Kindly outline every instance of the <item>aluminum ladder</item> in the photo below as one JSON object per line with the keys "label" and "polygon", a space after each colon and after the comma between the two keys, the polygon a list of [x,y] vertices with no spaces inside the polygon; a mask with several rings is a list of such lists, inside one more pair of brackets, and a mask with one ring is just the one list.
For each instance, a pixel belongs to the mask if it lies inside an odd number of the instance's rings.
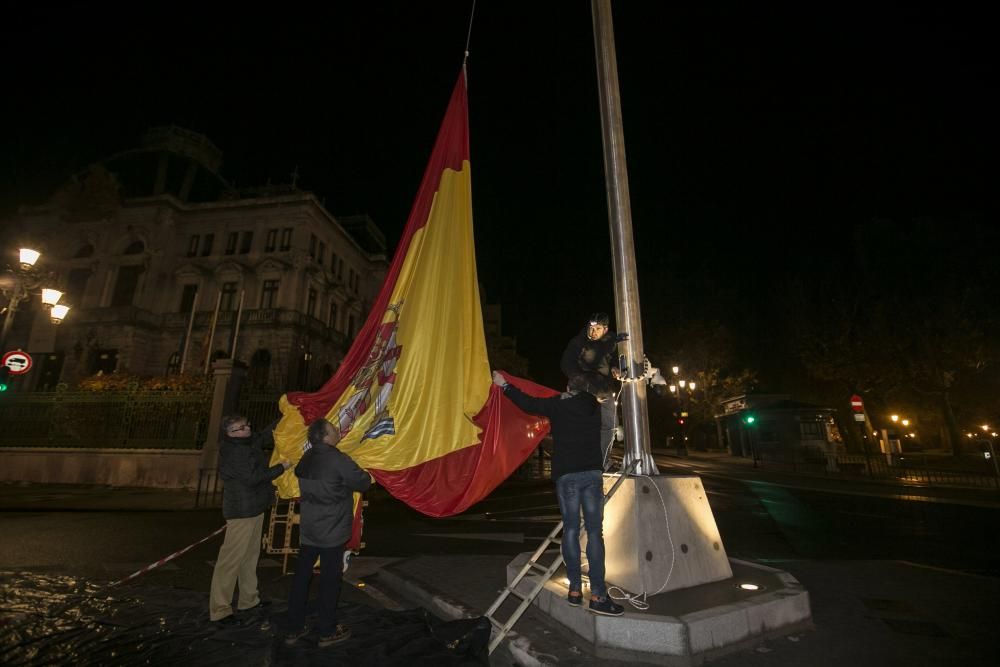
{"label": "aluminum ladder", "polygon": [[[551,544],[559,544],[564,524],[561,520],[542,542],[519,572],[503,590],[484,615],[490,622],[493,629],[488,648],[490,655],[508,635],[516,623],[535,599],[550,578],[563,562],[561,550],[547,567],[538,562]],[[511,596],[521,600],[519,605],[506,621],[497,620],[494,616],[501,606]],[[532,570],[542,575],[527,596],[516,590],[517,586]],[[634,468],[638,461],[633,461],[628,470],[619,471],[617,480],[604,496],[605,505],[617,490],[625,478]]]}

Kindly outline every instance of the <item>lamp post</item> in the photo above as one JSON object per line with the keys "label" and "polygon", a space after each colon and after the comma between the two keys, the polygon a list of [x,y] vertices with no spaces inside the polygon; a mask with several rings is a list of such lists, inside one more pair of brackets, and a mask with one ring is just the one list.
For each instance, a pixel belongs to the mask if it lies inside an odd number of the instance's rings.
{"label": "lamp post", "polygon": [[686,456],[687,452],[686,444],[687,438],[687,424],[689,417],[687,409],[692,395],[696,387],[696,382],[679,377],[680,369],[677,365],[671,368],[675,380],[668,386],[670,393],[678,400],[677,423],[679,434],[677,448],[678,456]]}
{"label": "lamp post", "polygon": [[0,339],[0,351],[5,350],[9,333],[19,304],[27,299],[34,293],[39,293],[44,306],[50,309],[50,319],[53,324],[60,324],[66,316],[70,308],[64,304],[58,304],[64,292],[47,287],[42,287],[42,284],[53,280],[53,275],[40,272],[35,266],[41,256],[40,252],[30,248],[20,248],[19,253],[19,261],[16,268],[8,267],[6,272],[10,278],[10,286],[4,286],[2,293],[8,298]]}

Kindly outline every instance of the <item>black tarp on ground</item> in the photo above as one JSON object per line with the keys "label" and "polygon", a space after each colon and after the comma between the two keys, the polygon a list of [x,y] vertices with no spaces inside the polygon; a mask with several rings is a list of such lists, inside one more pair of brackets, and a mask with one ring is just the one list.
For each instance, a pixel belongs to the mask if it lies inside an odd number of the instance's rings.
{"label": "black tarp on ground", "polygon": [[[320,650],[314,632],[290,648],[283,643],[284,603],[275,602],[268,612],[240,615],[242,625],[219,630],[208,621],[206,593],[179,589],[133,584],[104,591],[91,582],[62,575],[0,572],[0,654],[4,665],[182,665],[189,667],[208,665],[349,665],[353,667],[372,665],[488,665],[489,623],[482,618],[442,623],[421,609],[397,612],[349,603],[341,604],[338,622],[350,628],[353,635],[346,642]],[[313,626],[315,609],[310,609],[309,626]]]}

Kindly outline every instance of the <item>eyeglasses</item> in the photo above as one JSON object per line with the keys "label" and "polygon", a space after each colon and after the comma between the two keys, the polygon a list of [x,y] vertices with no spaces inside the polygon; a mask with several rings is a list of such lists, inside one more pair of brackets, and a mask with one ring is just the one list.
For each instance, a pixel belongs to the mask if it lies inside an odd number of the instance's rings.
{"label": "eyeglasses", "polygon": [[246,422],[245,424],[228,429],[227,433],[234,433],[238,431],[246,429],[249,430],[251,426],[250,422]]}

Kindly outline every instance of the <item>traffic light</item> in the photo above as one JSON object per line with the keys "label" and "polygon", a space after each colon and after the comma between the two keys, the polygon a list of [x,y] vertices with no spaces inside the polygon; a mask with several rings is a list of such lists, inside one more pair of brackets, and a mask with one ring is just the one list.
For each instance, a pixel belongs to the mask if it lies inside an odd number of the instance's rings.
{"label": "traffic light", "polygon": [[743,416],[743,421],[746,425],[751,426],[756,422],[756,416],[752,413],[748,413]]}
{"label": "traffic light", "polygon": [[0,366],[0,393],[8,391],[9,384],[8,380],[10,371],[9,367],[5,366]]}

